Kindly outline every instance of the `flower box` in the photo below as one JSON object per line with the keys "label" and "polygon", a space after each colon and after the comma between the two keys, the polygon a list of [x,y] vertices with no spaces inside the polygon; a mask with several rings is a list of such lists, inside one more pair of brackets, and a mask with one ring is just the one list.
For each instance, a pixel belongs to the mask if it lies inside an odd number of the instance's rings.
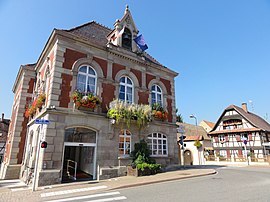
{"label": "flower box", "polygon": [[77,109],[87,111],[94,111],[94,109],[98,107],[101,103],[98,97],[93,94],[94,93],[89,92],[83,93],[77,90],[75,90],[72,95],[71,97]]}
{"label": "flower box", "polygon": [[152,116],[153,116],[155,120],[164,121],[168,119],[168,112],[165,110],[164,109],[159,103],[156,103],[152,105]]}
{"label": "flower box", "polygon": [[127,166],[127,176],[133,176],[137,177],[142,176],[154,175],[158,173],[159,172],[161,171],[155,169],[151,169],[147,167],[142,170],[137,168],[138,167],[133,168],[132,166]]}
{"label": "flower box", "polygon": [[31,105],[28,106],[25,112],[25,117],[27,118],[31,117],[32,119],[33,117],[36,113],[37,111],[41,111],[42,107],[45,103],[46,99],[46,95],[45,94],[41,94],[35,99],[34,100]]}
{"label": "flower box", "polygon": [[94,108],[84,107],[85,106],[80,106],[76,108],[79,110],[87,111],[94,112]]}

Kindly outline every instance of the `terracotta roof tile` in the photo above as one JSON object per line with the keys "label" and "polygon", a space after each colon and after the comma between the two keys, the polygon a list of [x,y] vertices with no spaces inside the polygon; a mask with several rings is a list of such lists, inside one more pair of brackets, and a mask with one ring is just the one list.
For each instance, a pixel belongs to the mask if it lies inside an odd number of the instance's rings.
{"label": "terracotta roof tile", "polygon": [[177,123],[177,125],[179,125],[180,127],[180,125],[184,126],[184,128],[186,137],[185,141],[188,137],[195,139],[193,138],[198,138],[199,135],[201,139],[202,137],[206,140],[210,140],[212,138],[208,137],[207,133],[204,129],[204,128],[200,126],[196,126],[191,124],[183,123]]}
{"label": "terracotta roof tile", "polygon": [[204,120],[203,121],[211,128],[213,128],[215,125],[215,123]]}
{"label": "terracotta roof tile", "polygon": [[198,140],[202,141],[204,139],[203,136],[199,135],[201,136],[194,135],[196,136],[191,135],[193,136],[185,136],[187,137],[183,140],[186,141],[194,141]]}
{"label": "terracotta roof tile", "polygon": [[240,129],[226,130],[217,131],[213,131],[209,133],[210,135],[219,134],[232,133],[247,132],[255,131],[259,131],[259,129],[257,128],[249,128],[245,129]]}

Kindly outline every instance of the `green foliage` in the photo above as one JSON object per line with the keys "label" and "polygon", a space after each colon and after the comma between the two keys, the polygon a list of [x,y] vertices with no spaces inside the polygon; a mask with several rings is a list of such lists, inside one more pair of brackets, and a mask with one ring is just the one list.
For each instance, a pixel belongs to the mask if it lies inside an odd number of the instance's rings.
{"label": "green foliage", "polygon": [[183,123],[183,119],[182,115],[178,113],[178,109],[176,109],[176,121],[182,123]]}
{"label": "green foliage", "polygon": [[153,105],[152,103],[152,110],[161,111],[161,112],[165,111],[163,107],[158,103],[154,103]]}
{"label": "green foliage", "polygon": [[137,169],[140,170],[144,171],[144,169],[149,167],[149,164],[147,163],[138,163],[137,165]]}
{"label": "green foliage", "polygon": [[80,92],[79,90],[75,90],[72,95],[71,98],[77,107],[79,108],[80,106],[94,109],[96,106],[101,104],[101,102],[97,96],[96,96],[91,92]]}
{"label": "green foliage", "polygon": [[137,167],[138,170],[144,171],[146,168],[150,170],[152,172],[149,174],[153,174],[158,172],[159,171],[160,171],[161,166],[160,164],[156,164],[154,160],[150,158],[150,151],[145,140],[141,140],[139,143],[135,143],[134,149],[135,150],[131,152],[132,161],[135,167]]}
{"label": "green foliage", "polygon": [[194,146],[197,146],[195,147],[200,148],[202,145],[200,141],[198,140],[196,140],[194,144]]}
{"label": "green foliage", "polygon": [[117,125],[118,124],[122,121],[126,124],[129,129],[132,120],[136,120],[138,128],[140,129],[148,124],[149,121],[151,121],[151,108],[149,105],[145,105],[141,104],[140,105],[136,104],[131,104],[124,102],[120,100],[115,100],[110,103],[110,108],[109,108],[107,113],[107,117],[115,120]]}
{"label": "green foliage", "polygon": [[168,119],[168,113],[159,103],[155,103],[153,104],[152,105],[152,116],[154,116],[154,117],[163,121],[166,121],[164,120]]}
{"label": "green foliage", "polygon": [[134,149],[131,153],[132,160],[135,165],[139,164],[137,163],[142,163],[144,162],[149,163],[154,161],[150,159],[150,151],[146,142],[144,141],[146,140],[142,140],[138,143],[135,143],[134,148]]}

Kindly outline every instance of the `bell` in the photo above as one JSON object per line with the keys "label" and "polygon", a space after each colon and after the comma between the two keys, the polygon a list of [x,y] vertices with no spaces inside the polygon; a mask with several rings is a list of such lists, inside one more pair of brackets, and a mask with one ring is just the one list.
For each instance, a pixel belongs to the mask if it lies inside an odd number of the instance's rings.
{"label": "bell", "polygon": [[130,37],[126,34],[124,34],[123,37],[123,39],[129,39]]}

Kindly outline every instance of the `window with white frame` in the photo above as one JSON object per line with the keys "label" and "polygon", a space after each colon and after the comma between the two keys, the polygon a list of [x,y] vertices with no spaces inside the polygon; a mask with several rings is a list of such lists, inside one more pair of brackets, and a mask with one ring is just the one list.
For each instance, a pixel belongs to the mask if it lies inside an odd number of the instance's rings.
{"label": "window with white frame", "polygon": [[241,140],[248,140],[248,134],[246,133],[242,133],[241,135],[240,133]]}
{"label": "window with white frame", "polygon": [[226,150],[220,150],[219,155],[220,153],[220,157],[227,157],[227,153]]}
{"label": "window with white frame", "polygon": [[150,154],[153,156],[166,156],[168,155],[168,151],[167,138],[166,136],[160,133],[153,133],[149,135],[147,140],[148,146],[151,152]]}
{"label": "window with white frame", "polygon": [[84,65],[79,68],[77,80],[77,89],[81,92],[90,92],[94,94],[96,94],[96,87],[97,75],[95,70],[91,67],[87,65]]}
{"label": "window with white frame", "polygon": [[133,94],[134,88],[132,80],[128,77],[126,76],[124,76],[120,78],[119,95],[119,100],[121,100],[128,103],[133,103]]}
{"label": "window with white frame", "polygon": [[151,103],[153,104],[157,103],[161,105],[159,106],[163,106],[162,95],[162,90],[159,86],[155,84],[155,86],[154,84],[151,88]]}
{"label": "window with white frame", "polygon": [[131,132],[129,130],[123,129],[120,131],[119,138],[119,155],[122,156],[128,156],[130,155],[131,147]]}

